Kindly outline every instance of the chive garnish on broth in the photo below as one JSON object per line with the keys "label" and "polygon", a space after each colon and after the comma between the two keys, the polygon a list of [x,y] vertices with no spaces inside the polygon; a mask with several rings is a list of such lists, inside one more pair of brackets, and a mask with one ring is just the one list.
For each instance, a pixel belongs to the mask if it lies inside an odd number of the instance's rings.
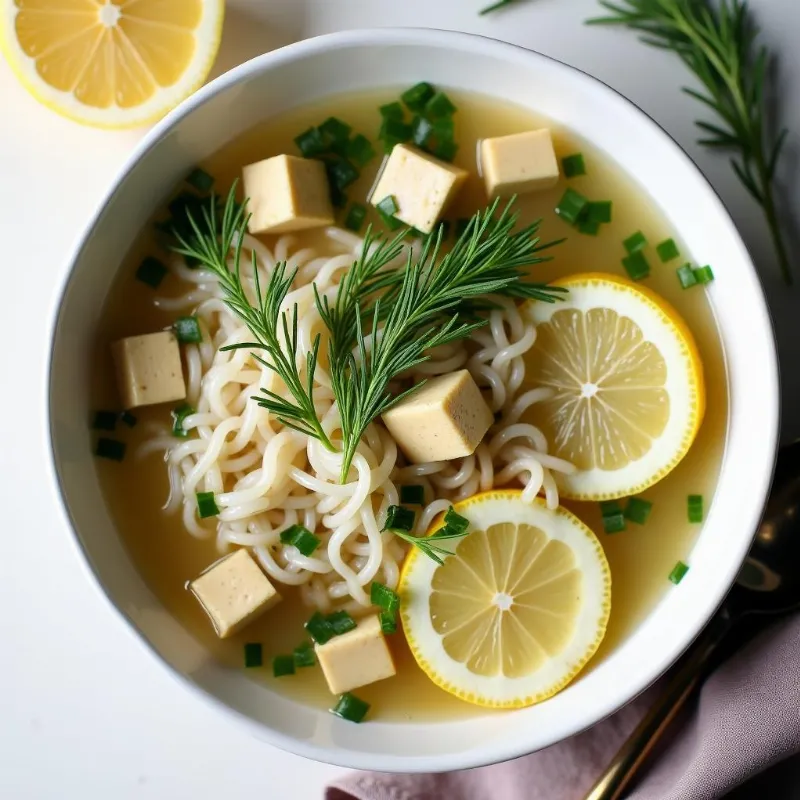
{"label": "chive garnish on broth", "polygon": [[600,506],[604,530],[607,534],[611,534],[621,532],[626,529],[626,523],[624,514],[619,501],[615,500],[601,502]]}
{"label": "chive garnish on broth", "polygon": [[[402,118],[398,119],[394,117],[384,117],[379,134],[379,137],[383,143],[385,153],[390,153],[395,145],[407,142],[411,139],[412,133],[411,125],[402,121]],[[397,106],[402,113],[402,107],[398,102]]]}
{"label": "chive garnish on broth", "polygon": [[393,532],[408,532],[412,530],[414,524],[415,516],[414,512],[401,506],[392,505],[388,507],[386,521],[383,530],[389,530]]}
{"label": "chive garnish on broth", "polygon": [[370,704],[358,698],[354,695],[348,692],[341,695],[336,705],[331,709],[331,713],[347,721],[359,723],[364,719],[370,708]]}
{"label": "chive garnish on broth", "polygon": [[578,221],[581,214],[584,210],[589,202],[585,196],[569,187],[564,193],[561,198],[555,209],[555,213],[564,220],[571,225],[575,225]]}
{"label": "chive garnish on broth", "polygon": [[295,524],[280,533],[280,539],[281,543],[293,546],[303,555],[307,557],[311,556],[319,546],[321,542],[320,538],[315,535],[305,527],[299,524]]}
{"label": "chive garnish on broth", "polygon": [[469,526],[469,521],[464,517],[455,512],[454,508],[451,506],[446,513],[444,517],[444,527],[440,532],[446,531],[448,533],[458,535],[465,535]]}
{"label": "chive garnish on broth", "polygon": [[304,627],[316,644],[324,644],[334,637],[336,634],[332,626],[321,612],[317,611],[305,622]]}
{"label": "chive garnish on broth", "polygon": [[375,157],[376,153],[370,141],[363,134],[358,134],[348,142],[345,151],[345,155],[353,161],[360,167],[364,167]]}
{"label": "chive garnish on broth", "polygon": [[312,643],[306,641],[294,649],[293,654],[294,663],[297,668],[312,667],[316,665],[316,656]]}
{"label": "chive garnish on broth", "polygon": [[379,108],[379,112],[384,119],[388,119],[400,121],[404,120],[405,113],[402,106],[399,102],[395,101],[381,106]]}
{"label": "chive garnish on broth", "polygon": [[706,285],[714,280],[714,275],[710,266],[706,265],[701,267],[695,268],[693,271],[697,282],[702,285]]}
{"label": "chive garnish on broth", "polygon": [[348,140],[352,130],[351,126],[339,119],[332,116],[327,119],[319,126],[319,130],[323,137],[328,140],[329,145],[344,145]]}
{"label": "chive garnish on broth", "polygon": [[408,505],[418,505],[420,506],[424,504],[424,486],[416,484],[414,485],[406,485],[400,487],[400,503]]}
{"label": "chive garnish on broth", "polygon": [[119,417],[121,422],[127,426],[132,428],[137,424],[138,420],[136,416],[129,411],[125,410],[120,413]]}
{"label": "chive garnish on broth", "polygon": [[650,272],[650,267],[649,263],[641,250],[637,250],[632,252],[626,257],[622,259],[622,263],[629,277],[633,280],[641,280],[649,276]]}
{"label": "chive garnish on broth", "polygon": [[216,502],[214,492],[197,492],[196,496],[198,516],[202,519],[218,515],[220,512]]}
{"label": "chive garnish on broth", "polygon": [[590,221],[603,224],[610,223],[612,219],[612,201],[590,201],[585,210],[586,219]]}
{"label": "chive garnish on broth", "polygon": [[420,82],[409,89],[401,95],[401,99],[410,110],[417,113],[423,111],[427,103],[435,95],[435,89],[430,83],[424,82]]}
{"label": "chive garnish on broth", "polygon": [[295,137],[294,141],[301,153],[306,158],[313,158],[326,152],[327,146],[325,139],[320,129],[316,127],[312,127]]}
{"label": "chive garnish on broth", "polygon": [[671,582],[676,585],[680,583],[690,569],[683,561],[678,561],[668,577]]}
{"label": "chive garnish on broth", "polygon": [[399,209],[399,206],[394,195],[389,195],[376,204],[376,208],[382,213],[390,217],[396,214]]}
{"label": "chive garnish on broth", "polygon": [[577,225],[579,232],[586,235],[598,235],[600,228],[600,223],[596,221],[589,219],[585,212],[579,221]]}
{"label": "chive garnish on broth", "polygon": [[397,629],[396,613],[384,610],[380,612],[379,619],[382,632],[388,635],[395,633]]}
{"label": "chive garnish on broth", "polygon": [[96,430],[115,431],[118,415],[116,412],[100,410],[95,412],[91,427]]}
{"label": "chive garnish on broth", "polygon": [[173,325],[173,329],[179,342],[186,344],[196,344],[202,342],[202,333],[199,326],[199,322],[197,316],[184,316],[176,319]]}
{"label": "chive garnish on broth", "polygon": [[586,171],[584,158],[582,153],[577,153],[563,157],[561,162],[563,171],[566,178],[570,178],[585,175]]}
{"label": "chive garnish on broth", "polygon": [[354,232],[359,232],[361,229],[366,218],[367,212],[367,208],[363,204],[357,203],[352,203],[345,218],[344,225],[348,229]]}
{"label": "chive garnish on broth", "polygon": [[277,678],[296,674],[295,673],[295,663],[293,655],[279,655],[274,657],[272,662],[273,670],[273,676]]}
{"label": "chive garnish on broth", "polygon": [[687,511],[688,521],[691,523],[702,523],[704,516],[704,512],[703,495],[689,495],[687,501]]}
{"label": "chive garnish on broth", "polygon": [[173,422],[171,431],[173,436],[180,438],[184,438],[188,437],[188,432],[184,427],[184,422],[187,416],[195,413],[195,409],[186,402],[172,410],[171,414]]}
{"label": "chive garnish on broth", "polygon": [[96,444],[95,454],[99,457],[116,461],[122,461],[125,455],[126,447],[125,443],[115,439],[100,437]]}
{"label": "chive garnish on broth", "polygon": [[686,289],[691,287],[697,285],[697,278],[691,265],[687,263],[676,269],[676,274],[683,289]]}
{"label": "chive garnish on broth", "polygon": [[202,193],[207,193],[211,191],[214,183],[214,178],[206,171],[198,167],[192,170],[186,178],[186,182]]}
{"label": "chive garnish on broth", "polygon": [[158,288],[168,271],[167,267],[158,259],[151,256],[146,256],[137,269],[135,275],[136,279],[154,289]]}
{"label": "chive garnish on broth", "polygon": [[335,635],[341,635],[355,629],[358,626],[352,616],[346,610],[340,610],[332,612],[325,618],[333,630]]}
{"label": "chive garnish on broth", "polygon": [[633,234],[623,241],[623,245],[628,253],[631,254],[641,251],[647,244],[647,239],[641,231],[638,231]]}
{"label": "chive garnish on broth", "polygon": [[625,508],[624,515],[625,519],[640,525],[645,524],[652,510],[652,502],[646,500],[638,497],[630,497]]}
{"label": "chive garnish on broth", "polygon": [[673,238],[669,238],[657,244],[656,249],[657,253],[662,263],[666,263],[680,256],[680,252]]}
{"label": "chive garnish on broth", "polygon": [[435,91],[434,95],[425,104],[423,112],[426,117],[433,120],[451,116],[456,113],[457,109],[445,92],[441,91]]}
{"label": "chive garnish on broth", "polygon": [[244,643],[244,664],[246,668],[255,668],[263,666],[263,649],[261,643]]}
{"label": "chive garnish on broth", "polygon": [[399,595],[395,591],[383,584],[377,581],[373,581],[370,588],[370,600],[373,605],[391,613],[395,612],[399,609],[400,601]]}

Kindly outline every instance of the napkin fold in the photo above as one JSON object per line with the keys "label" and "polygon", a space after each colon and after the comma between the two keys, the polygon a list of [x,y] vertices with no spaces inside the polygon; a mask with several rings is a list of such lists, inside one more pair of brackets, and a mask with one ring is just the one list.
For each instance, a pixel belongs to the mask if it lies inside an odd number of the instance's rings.
{"label": "napkin fold", "polygon": [[[752,778],[776,763],[800,751],[800,613],[775,622],[715,670],[678,719],[626,796],[626,800],[718,800],[749,780],[747,791],[736,791],[736,797],[762,797],[768,800],[800,797],[800,786],[795,786],[795,793],[777,794],[775,787],[760,792]],[[454,773],[405,775],[363,772],[347,775],[326,789],[325,800],[581,800],[652,703],[661,685],[657,684],[614,715],[585,732],[542,751],[502,764]],[[786,782],[788,772],[784,768],[781,779]]]}

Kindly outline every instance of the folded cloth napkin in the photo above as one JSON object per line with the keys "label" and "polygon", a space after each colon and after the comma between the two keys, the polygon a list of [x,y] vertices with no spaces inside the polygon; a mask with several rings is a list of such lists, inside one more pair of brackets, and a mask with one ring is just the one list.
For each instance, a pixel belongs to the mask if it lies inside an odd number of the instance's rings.
{"label": "folded cloth napkin", "polygon": [[[800,614],[778,621],[756,637],[713,672],[682,716],[674,723],[669,740],[663,743],[627,794],[626,800],[717,800],[767,768],[800,751]],[[353,773],[327,788],[325,800],[581,800],[646,711],[659,689],[658,684],[608,719],[585,732],[557,745],[514,761],[478,769],[442,774],[395,775],[378,773]],[[770,800],[800,797],[800,787],[795,793],[777,794],[775,790],[761,791],[749,782],[747,791],[737,797],[761,797]]]}

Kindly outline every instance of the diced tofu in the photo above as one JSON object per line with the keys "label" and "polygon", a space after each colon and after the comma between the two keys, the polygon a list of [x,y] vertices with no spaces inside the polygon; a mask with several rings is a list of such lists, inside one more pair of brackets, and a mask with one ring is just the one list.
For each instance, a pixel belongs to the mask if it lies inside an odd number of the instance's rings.
{"label": "diced tofu", "polygon": [[554,186],[559,177],[559,169],[549,129],[542,129],[517,134],[485,139],[481,143],[481,165],[487,193],[490,198],[504,197],[546,189]]}
{"label": "diced tofu", "polygon": [[372,615],[359,621],[356,628],[342,635],[335,637],[323,645],[315,645],[316,655],[331,692],[335,694],[340,694],[395,675],[396,671],[392,657],[381,628],[378,616]]}
{"label": "diced tofu", "polygon": [[249,199],[247,210],[251,215],[248,227],[251,234],[288,232],[334,224],[334,215],[325,168],[322,162],[289,155],[279,155],[243,167],[243,187],[245,196]]}
{"label": "diced tofu", "polygon": [[381,416],[384,423],[400,448],[412,463],[421,463],[448,460],[472,454],[495,419],[477,385],[466,369],[431,379],[418,391],[409,396]]}
{"label": "diced tofu", "polygon": [[409,145],[398,144],[393,149],[385,165],[371,196],[370,202],[376,206],[387,197],[394,196],[398,208],[394,216],[404,223],[424,233],[430,233],[448,205],[460,189],[467,177],[466,171],[435,158]]}
{"label": "diced tofu", "polygon": [[280,596],[257,564],[245,549],[239,549],[213,564],[188,586],[209,617],[219,637],[224,638],[233,634],[261,615],[281,600]]}
{"label": "diced tofu", "polygon": [[156,333],[126,338],[112,343],[112,352],[115,362],[118,388],[125,409],[185,399],[186,393],[179,344],[173,332],[164,331]]}

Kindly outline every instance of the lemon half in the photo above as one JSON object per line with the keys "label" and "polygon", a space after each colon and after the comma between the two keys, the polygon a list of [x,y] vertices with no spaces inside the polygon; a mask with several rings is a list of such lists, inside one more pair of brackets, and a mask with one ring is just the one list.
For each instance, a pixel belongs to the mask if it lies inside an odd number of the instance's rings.
{"label": "lemon half", "polygon": [[455,505],[456,512],[469,520],[471,531],[465,538],[449,542],[452,552],[441,566],[414,548],[406,558],[399,585],[401,616],[407,641],[420,668],[441,688],[467,701],[487,707],[516,708],[530,705],[552,696],[573,680],[596,650],[604,636],[611,608],[610,572],[603,550],[593,533],[573,515],[564,509],[548,510],[542,502],[526,503],[519,491],[491,491]]}

